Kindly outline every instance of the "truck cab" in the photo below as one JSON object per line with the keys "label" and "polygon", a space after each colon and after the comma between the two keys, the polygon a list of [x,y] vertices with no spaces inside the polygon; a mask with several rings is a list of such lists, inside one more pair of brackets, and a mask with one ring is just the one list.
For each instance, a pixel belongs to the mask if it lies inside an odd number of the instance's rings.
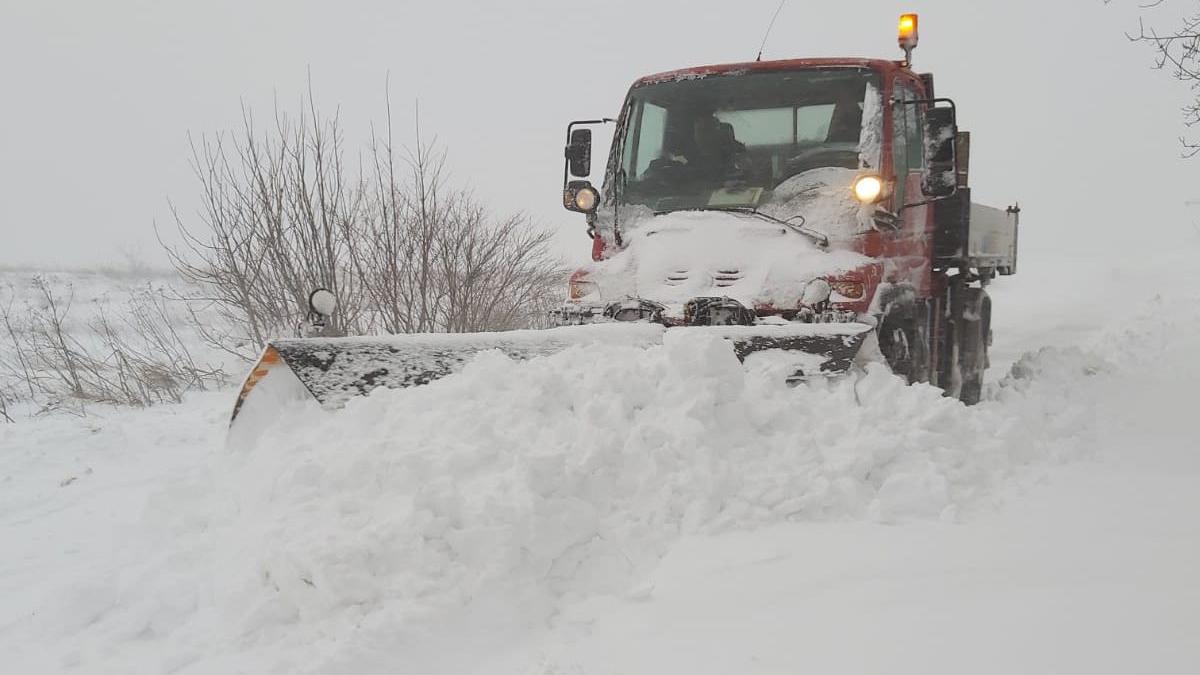
{"label": "truck cab", "polygon": [[[851,58],[794,59],[692,67],[643,77],[631,86],[617,119],[576,121],[568,127],[563,206],[585,215],[593,262],[573,273],[558,323],[584,323],[597,320],[649,320],[671,325],[722,323],[781,321],[866,323],[876,328],[870,349],[910,382],[929,381],[970,403],[978,400],[990,334],[990,302],[983,287],[997,275],[1016,271],[1016,207],[1003,211],[971,204],[968,174],[969,135],[957,129],[956,108],[952,100],[934,96],[932,75],[915,73],[911,66],[917,17],[901,18],[903,61]],[[591,125],[612,122],[616,127],[600,190],[590,183]]]}

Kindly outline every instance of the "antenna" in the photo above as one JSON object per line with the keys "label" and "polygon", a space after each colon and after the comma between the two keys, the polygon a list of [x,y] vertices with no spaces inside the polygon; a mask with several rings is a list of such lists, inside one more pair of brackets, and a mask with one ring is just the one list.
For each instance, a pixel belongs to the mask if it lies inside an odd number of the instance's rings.
{"label": "antenna", "polygon": [[787,0],[781,0],[766,30],[755,60],[756,62],[761,61],[762,53],[771,31],[786,1]]}

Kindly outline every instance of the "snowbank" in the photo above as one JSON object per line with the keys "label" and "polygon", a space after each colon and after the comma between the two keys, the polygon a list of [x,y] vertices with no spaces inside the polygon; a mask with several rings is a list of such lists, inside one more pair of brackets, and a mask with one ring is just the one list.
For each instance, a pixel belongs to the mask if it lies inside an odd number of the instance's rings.
{"label": "snowbank", "polygon": [[999,401],[968,410],[931,387],[907,387],[880,367],[857,377],[790,388],[783,383],[786,366],[770,358],[752,359],[745,370],[720,340],[668,332],[665,344],[646,350],[611,346],[575,350],[521,364],[496,353],[484,354],[459,375],[416,390],[380,390],[332,415],[310,405],[285,414],[250,447],[232,447],[226,480],[236,495],[238,515],[224,543],[230,576],[220,604],[241,618],[228,637],[273,643],[284,652],[355,654],[383,634],[403,634],[484,598],[503,598],[516,621],[542,622],[563,599],[628,591],[683,534],[747,529],[794,520],[867,518],[890,522],[913,518],[954,519],[961,510],[987,503],[999,483],[1028,461],[1077,457],[1088,445],[1087,399],[1067,396],[1105,368],[1079,351],[1048,350],[1028,357],[1000,388]]}

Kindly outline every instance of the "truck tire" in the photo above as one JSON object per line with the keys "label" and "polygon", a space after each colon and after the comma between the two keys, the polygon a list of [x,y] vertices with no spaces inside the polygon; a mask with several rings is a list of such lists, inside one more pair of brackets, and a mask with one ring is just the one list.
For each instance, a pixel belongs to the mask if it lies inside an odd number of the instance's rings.
{"label": "truck tire", "polygon": [[956,323],[961,328],[957,331],[959,342],[958,346],[959,368],[962,379],[959,398],[965,405],[973,405],[981,401],[985,371],[988,366],[987,352],[990,332],[990,300],[983,288],[965,288],[962,306],[963,314]]}
{"label": "truck tire", "polygon": [[903,378],[910,384],[922,380],[921,374],[924,363],[923,354],[927,351],[923,348],[921,331],[919,330],[917,312],[912,304],[892,304],[879,324],[878,335],[879,347],[893,373]]}
{"label": "truck tire", "polygon": [[[959,393],[959,400],[968,406],[977,404],[982,399],[983,377],[983,370],[972,369],[963,371],[963,377]],[[968,327],[966,333],[971,334],[975,330]]]}
{"label": "truck tire", "polygon": [[944,391],[945,396],[957,398],[959,392],[961,388],[961,379],[958,372],[958,348],[957,335],[958,327],[951,310],[953,306],[948,295],[938,299],[935,309],[937,320],[935,340],[937,345],[936,351],[937,357],[936,369],[937,373],[936,385]]}

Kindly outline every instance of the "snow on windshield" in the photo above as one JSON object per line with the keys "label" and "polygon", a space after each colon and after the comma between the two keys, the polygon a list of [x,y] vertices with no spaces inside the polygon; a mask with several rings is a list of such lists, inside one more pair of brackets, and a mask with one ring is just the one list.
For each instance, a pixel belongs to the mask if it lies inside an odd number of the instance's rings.
{"label": "snow on windshield", "polygon": [[857,171],[838,167],[825,167],[808,171],[790,178],[775,189],[767,202],[759,207],[760,211],[780,219],[792,219],[826,235],[833,241],[871,229],[874,212],[874,205],[864,205],[853,197],[851,190]]}

